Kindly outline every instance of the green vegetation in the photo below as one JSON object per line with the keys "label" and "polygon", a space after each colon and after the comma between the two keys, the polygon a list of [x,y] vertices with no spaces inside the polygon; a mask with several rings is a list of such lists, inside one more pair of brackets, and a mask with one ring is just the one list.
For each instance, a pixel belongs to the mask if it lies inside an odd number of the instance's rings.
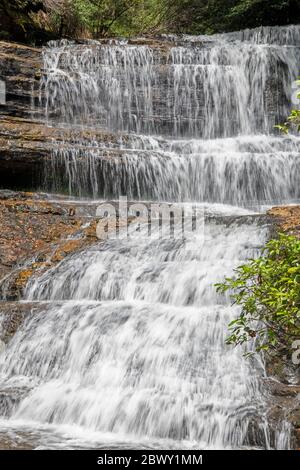
{"label": "green vegetation", "polygon": [[186,33],[197,34],[221,32],[265,25],[287,24],[300,22],[300,7],[299,0],[144,0],[2,0],[0,6],[0,36],[3,38],[28,41],[38,41],[47,36],[54,37],[84,37],[97,38],[105,36],[126,36],[142,34],[169,33]]}
{"label": "green vegetation", "polygon": [[273,239],[267,243],[260,258],[249,260],[247,264],[237,267],[234,278],[226,278],[224,283],[216,285],[218,292],[224,293],[229,291],[233,303],[241,307],[240,316],[229,324],[230,335],[227,339],[228,344],[240,345],[255,339],[255,351],[265,350],[271,352],[289,355],[292,353],[292,343],[300,337],[300,240],[295,237],[281,234],[278,239]]}
{"label": "green vegetation", "polygon": [[[298,109],[293,109],[288,117],[286,122],[283,124],[276,125],[275,128],[278,128],[282,133],[287,134],[288,134],[290,130],[292,130],[300,133],[300,110]],[[299,80],[295,83],[300,87],[300,80]],[[296,98],[300,99],[300,93],[298,93]]]}
{"label": "green vegetation", "polygon": [[38,34],[42,35],[43,33],[33,19],[33,17],[43,10],[44,5],[42,0],[1,0],[0,7],[0,39],[25,40],[33,40]]}
{"label": "green vegetation", "polygon": [[182,7],[179,7],[176,23],[177,31],[197,34],[208,33],[206,34],[238,30],[260,26],[273,25],[281,25],[299,22],[300,16],[300,6],[298,0],[196,0],[182,1],[176,2]]}
{"label": "green vegetation", "polygon": [[296,109],[295,109],[291,111],[291,112],[287,119],[287,120],[284,124],[275,126],[277,128],[282,132],[285,134],[288,134],[290,129],[294,129],[298,132],[300,132],[300,110]]}

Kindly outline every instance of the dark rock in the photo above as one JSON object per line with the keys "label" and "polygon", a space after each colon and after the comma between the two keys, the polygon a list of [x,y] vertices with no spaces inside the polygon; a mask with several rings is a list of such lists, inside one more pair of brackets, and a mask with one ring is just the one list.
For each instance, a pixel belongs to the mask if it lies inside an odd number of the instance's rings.
{"label": "dark rock", "polygon": [[19,116],[27,117],[31,115],[32,110],[31,108],[32,100],[37,99],[38,95],[40,70],[42,66],[42,62],[41,49],[22,45],[14,43],[0,41],[0,79],[5,81],[7,94],[6,99],[6,105],[0,107],[0,115]]}
{"label": "dark rock", "polygon": [[26,317],[34,311],[38,310],[37,304],[26,303],[12,302],[6,302],[0,301],[0,339],[3,343],[7,344],[10,339],[21,325]]}

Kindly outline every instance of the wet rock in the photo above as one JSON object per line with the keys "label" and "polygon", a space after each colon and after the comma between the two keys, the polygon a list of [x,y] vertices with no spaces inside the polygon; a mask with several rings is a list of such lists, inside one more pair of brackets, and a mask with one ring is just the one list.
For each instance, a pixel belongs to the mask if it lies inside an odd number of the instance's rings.
{"label": "wet rock", "polygon": [[32,100],[37,99],[39,86],[40,71],[42,67],[42,61],[41,48],[30,47],[14,43],[0,41],[0,79],[5,81],[7,94],[6,99],[6,104],[0,107],[0,115],[21,116],[26,117],[31,115],[32,110],[31,108]]}
{"label": "wet rock", "polygon": [[6,432],[0,432],[0,450],[33,450],[38,444],[38,432],[37,435],[25,431],[11,432],[10,431]]}
{"label": "wet rock", "polygon": [[271,391],[273,395],[284,398],[293,398],[300,394],[300,384],[299,386],[287,385],[280,382],[278,382],[274,380],[270,380],[269,382],[269,386]]}
{"label": "wet rock", "polygon": [[73,204],[67,201],[51,202],[43,194],[19,193],[8,191],[0,192],[0,224],[1,228],[0,239],[0,291],[3,298],[11,300],[18,299],[29,279],[35,272],[47,269],[68,255],[98,241],[96,233],[96,219],[82,214],[77,217],[74,212]]}
{"label": "wet rock", "polygon": [[[95,131],[87,130],[73,130],[56,127],[46,126],[42,121],[31,120],[18,117],[7,116],[2,118],[0,113],[0,188],[6,188],[36,190],[42,187],[46,187],[51,188],[54,184],[52,177],[53,170],[52,166],[53,148],[53,142],[62,149],[69,146],[73,147],[77,145],[73,142],[83,139],[89,139],[92,133],[96,140],[103,144],[108,142],[112,145],[118,141],[118,135],[99,130]],[[122,156],[121,150],[111,149],[109,150],[103,150],[103,158],[109,159],[118,156]],[[61,169],[62,179],[65,171],[64,165],[57,169],[59,175]],[[63,187],[68,190],[67,182]],[[59,166],[61,162],[55,162]]]}
{"label": "wet rock", "polygon": [[[0,80],[4,81],[6,86],[6,103],[0,106],[0,188],[27,189],[37,189],[44,186],[45,180],[48,179],[48,187],[52,187],[51,176],[51,171],[47,174],[45,169],[51,157],[53,141],[62,142],[69,141],[72,131],[49,126],[44,122],[44,111],[39,104],[43,97],[40,87],[40,81],[43,71],[42,48],[30,47],[10,42],[0,41]],[[112,141],[118,137],[110,135],[106,137],[104,133],[99,132],[98,138],[102,141],[108,140]],[[87,139],[90,131],[86,131]]]}
{"label": "wet rock", "polygon": [[[31,193],[0,190],[0,298],[13,301],[21,298],[27,283],[32,276],[40,274],[57,263],[61,262],[64,258],[89,246],[98,243],[108,237],[103,229],[103,238],[97,229],[99,222],[107,226],[106,219],[101,220],[96,214],[97,204],[84,202],[76,202],[72,199],[57,196],[55,200],[50,200],[48,195],[44,193]],[[132,217],[123,220],[118,217],[116,221],[116,228],[122,228],[133,222],[136,218]]]}
{"label": "wet rock", "polygon": [[30,389],[25,387],[21,388],[10,388],[6,388],[0,389],[0,410],[1,416],[6,418],[10,417],[13,411],[18,405],[23,398],[29,393]]}
{"label": "wet rock", "polygon": [[299,412],[300,398],[300,385],[291,385],[285,384],[276,379],[269,378],[266,383],[270,393],[269,402],[270,400],[270,406],[268,412],[268,421],[270,424],[271,429],[274,435],[282,423],[285,421],[291,426],[291,441],[293,448],[298,448],[300,444],[296,431],[299,426],[300,428],[300,421],[297,420],[300,416]]}
{"label": "wet rock", "polygon": [[8,343],[11,338],[21,326],[27,316],[37,314],[46,308],[45,304],[32,303],[26,302],[10,302],[0,301],[0,339],[4,346]]}

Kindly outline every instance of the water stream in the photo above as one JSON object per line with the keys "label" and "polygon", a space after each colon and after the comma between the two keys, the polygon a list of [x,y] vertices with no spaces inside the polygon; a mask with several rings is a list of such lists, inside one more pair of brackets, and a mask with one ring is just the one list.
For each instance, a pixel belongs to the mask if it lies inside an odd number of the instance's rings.
{"label": "water stream", "polygon": [[111,199],[126,195],[134,201],[168,201],[204,213],[206,223],[186,230],[184,237],[149,237],[146,222],[137,232],[133,224],[128,236],[108,240],[70,257],[29,283],[24,300],[45,304],[44,313],[29,316],[1,356],[1,390],[18,391],[18,399],[8,403],[0,426],[13,432],[38,433],[39,448],[103,447],[108,448],[289,448],[289,428],[282,422],[274,432],[267,420],[268,395],[263,380],[265,373],[262,357],[251,361],[242,356],[243,351],[225,346],[226,324],[239,313],[227,299],[217,294],[214,285],[247,258],[257,256],[268,234],[268,228],[262,217],[255,216],[267,206],[300,199],[299,178],[300,139],[292,135],[281,138],[272,127],[287,115],[291,104],[292,84],[300,71],[300,27],[267,28],[211,37],[165,37],[156,45],[138,45],[123,41],[75,43],[67,42],[51,43],[44,50],[44,74],[41,85],[41,102],[45,110],[46,125],[59,125],[68,130],[68,137],[53,143],[53,155],[47,179],[54,191],[64,188],[72,195]]}

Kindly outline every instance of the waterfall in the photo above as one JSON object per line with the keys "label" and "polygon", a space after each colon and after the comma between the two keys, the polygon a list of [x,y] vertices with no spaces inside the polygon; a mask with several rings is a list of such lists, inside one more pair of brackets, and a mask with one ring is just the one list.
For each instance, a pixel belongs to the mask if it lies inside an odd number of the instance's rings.
{"label": "waterfall", "polygon": [[[284,140],[272,136],[275,124],[284,121],[289,112],[291,104],[292,85],[299,73],[300,51],[300,26],[267,28],[209,37],[166,38],[158,46],[130,44],[113,40],[109,45],[94,41],[84,45],[67,42],[52,42],[44,52],[44,74],[41,86],[41,96],[44,103],[47,122],[54,125],[59,123],[68,128],[89,128],[89,139],[77,134],[54,144],[52,164],[46,176],[50,189],[58,190],[66,187],[71,194],[99,197],[116,197],[126,192],[128,197],[174,201],[205,201],[242,204],[252,201],[291,201],[299,198],[298,176],[295,167],[299,160],[299,139],[291,137]],[[100,136],[98,129],[117,132],[118,145]]]}
{"label": "waterfall", "polygon": [[70,194],[83,195],[91,194],[95,197],[114,198],[125,194],[132,199],[174,201],[180,202],[185,201],[232,203],[241,205],[278,202],[289,202],[299,199],[300,194],[299,177],[300,143],[298,137],[290,136],[283,139],[275,136],[257,135],[213,140],[178,140],[150,139],[146,136],[137,137],[132,141],[127,139],[121,143],[119,148],[100,148],[90,143],[86,146],[81,143],[72,147],[59,145],[54,148],[51,170],[55,175],[56,187],[68,187]]}
{"label": "waterfall", "polygon": [[[109,45],[94,42],[83,46],[67,42],[52,43],[44,52],[44,65],[45,73],[41,88],[45,93],[46,116],[49,121],[105,127],[117,131],[164,135],[175,137],[211,138],[245,134],[263,133],[269,131],[278,119],[286,116],[290,105],[291,85],[298,75],[300,35],[300,27],[295,27],[292,43],[285,46],[260,42],[261,31],[243,36],[248,39],[233,41],[229,34],[211,38],[199,37],[196,43],[188,40],[179,45],[175,42],[162,43],[163,51],[149,45],[144,46],[115,42]],[[286,29],[277,28],[280,43],[287,37]]]}
{"label": "waterfall", "polygon": [[[247,361],[242,359],[241,350],[225,347],[226,326],[236,313],[216,292],[212,284],[227,274],[247,256],[255,257],[266,233],[263,228],[251,223],[246,219],[242,225],[234,222],[227,227],[213,222],[207,225],[203,244],[200,233],[196,232],[190,240],[151,240],[142,237],[109,241],[95,249],[90,249],[65,261],[28,286],[27,299],[51,302],[49,311],[41,315],[31,315],[12,341],[3,358],[2,369],[8,389],[16,387],[16,375],[20,381],[20,385],[30,391],[13,412],[12,420],[18,422],[52,423],[57,427],[67,424],[83,429],[92,436],[98,432],[98,440],[110,438],[134,446],[161,448],[241,448],[246,445],[269,447],[269,438],[263,393],[260,389],[259,375],[264,371],[261,363],[252,369]],[[256,441],[249,437],[249,428],[255,428]]]}
{"label": "waterfall", "polygon": [[5,402],[1,426],[12,430],[37,431],[43,448],[170,448],[174,449],[289,448],[290,429],[282,422],[275,433],[267,420],[268,394],[263,381],[265,370],[262,358],[245,359],[241,348],[225,346],[228,323],[238,315],[238,308],[230,305],[230,299],[216,293],[214,284],[233,273],[235,267],[258,255],[268,235],[267,223],[257,213],[263,206],[300,199],[299,180],[300,138],[294,135],[281,137],[273,131],[274,124],[285,119],[291,105],[292,82],[298,77],[300,60],[300,26],[260,29],[213,36],[182,37],[166,36],[157,41],[88,41],[83,44],[68,41],[52,42],[44,49],[44,71],[41,83],[41,101],[45,114],[45,125],[61,127],[62,137],[53,143],[52,161],[47,170],[45,189],[69,191],[70,195],[109,199],[127,195],[128,200],[154,202],[166,201],[189,210],[195,206],[204,216],[204,226],[188,227],[183,237],[149,237],[148,223],[135,225],[116,239],[110,238],[69,257],[27,284],[24,300],[43,305],[43,313],[31,312],[0,357],[0,390],[14,391],[16,399]]}

